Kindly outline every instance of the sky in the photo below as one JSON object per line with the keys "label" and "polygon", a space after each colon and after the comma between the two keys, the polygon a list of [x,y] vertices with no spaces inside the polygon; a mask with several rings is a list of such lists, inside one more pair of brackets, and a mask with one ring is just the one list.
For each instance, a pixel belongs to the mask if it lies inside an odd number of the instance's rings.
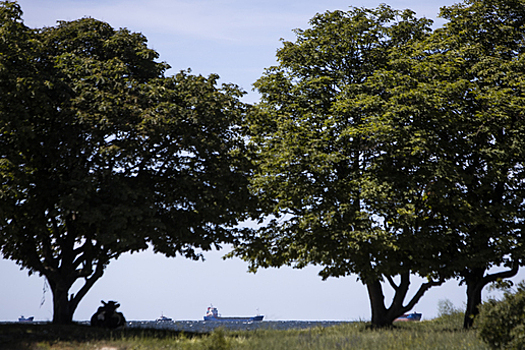
{"label": "sky", "polygon": [[[125,27],[134,32],[140,32],[147,37],[149,46],[160,54],[160,60],[170,64],[169,76],[191,67],[192,74],[219,74],[223,83],[235,83],[249,93],[243,99],[249,103],[257,102],[258,96],[252,89],[252,85],[262,74],[265,68],[275,65],[275,53],[282,45],[280,39],[294,41],[295,35],[292,30],[296,28],[307,29],[310,17],[328,10],[347,10],[349,6],[373,8],[384,2],[396,9],[412,9],[421,17],[434,18],[436,26],[441,26],[444,21],[436,18],[441,6],[451,5],[457,1],[399,0],[382,1],[369,0],[121,0],[20,0],[25,24],[33,29],[55,25],[57,20],[73,20],[84,17],[91,17],[107,22],[115,28]],[[353,276],[323,280],[318,275],[319,268],[311,266],[301,270],[286,268],[261,270],[255,274],[248,273],[246,263],[238,259],[220,259],[229,249],[225,247],[220,251],[205,253],[205,261],[191,261],[180,257],[168,258],[150,251],[125,255],[111,262],[102,277],[81,302],[74,316],[74,320],[88,320],[103,300],[117,300],[121,305],[120,309],[128,320],[153,320],[163,314],[176,320],[201,320],[207,307],[214,304],[224,316],[264,314],[266,320],[330,320],[341,321],[370,320],[370,306],[365,286]],[[52,294],[44,278],[29,275],[12,261],[0,259],[0,321],[16,321],[20,315],[35,316],[35,320],[43,321],[52,320]],[[430,289],[412,311],[423,312],[423,320],[437,316],[439,301],[448,299],[458,307],[464,307],[466,289],[455,281],[450,281],[439,287]],[[484,297],[497,297],[498,293],[485,290]],[[524,271],[512,280],[519,281],[525,278]],[[415,278],[410,287],[416,288],[420,285]],[[386,296],[388,303],[392,294],[388,291]]]}

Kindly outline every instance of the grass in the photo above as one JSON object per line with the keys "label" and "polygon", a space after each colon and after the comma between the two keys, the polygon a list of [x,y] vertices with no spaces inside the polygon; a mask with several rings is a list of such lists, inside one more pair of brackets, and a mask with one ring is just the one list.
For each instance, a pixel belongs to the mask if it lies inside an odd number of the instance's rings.
{"label": "grass", "polygon": [[389,349],[490,349],[478,338],[476,330],[466,331],[461,330],[462,315],[446,315],[430,321],[397,324],[393,328],[377,330],[370,329],[366,323],[359,322],[323,328],[317,327],[305,330],[273,330],[227,331],[218,329],[208,334],[190,334],[167,330],[137,329],[128,329],[109,331],[78,325],[68,326],[14,324],[0,325],[0,349],[13,350],[132,350],[152,349],[175,350],[229,350],[284,349],[288,350],[301,349],[339,350],[346,349],[372,349],[376,350]]}
{"label": "grass", "polygon": [[204,336],[196,333],[184,335],[180,332],[168,330],[150,329],[128,328],[117,330],[107,330],[78,324],[65,326],[35,323],[33,324],[11,323],[0,325],[0,349],[5,350],[78,349],[123,349],[130,349],[127,344],[137,344],[151,342],[172,342],[175,340],[183,338],[189,340]]}

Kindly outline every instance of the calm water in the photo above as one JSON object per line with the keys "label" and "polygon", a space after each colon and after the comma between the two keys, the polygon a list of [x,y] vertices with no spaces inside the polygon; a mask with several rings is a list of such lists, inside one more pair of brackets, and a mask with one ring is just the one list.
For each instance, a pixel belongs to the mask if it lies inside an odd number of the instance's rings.
{"label": "calm water", "polygon": [[[126,327],[135,328],[144,328],[167,329],[188,332],[210,332],[219,327],[229,330],[245,330],[268,329],[282,330],[293,329],[304,329],[316,327],[327,327],[336,325],[354,323],[351,321],[281,321],[237,322],[198,321],[186,321],[181,321],[164,322],[152,321],[129,321]],[[48,324],[50,321],[35,321],[30,324]],[[90,325],[89,321],[74,321],[80,324]],[[11,322],[0,321],[0,324],[12,324],[18,322]]]}
{"label": "calm water", "polygon": [[146,321],[128,321],[128,327],[167,329],[171,329],[188,332],[209,332],[219,327],[230,330],[244,330],[267,329],[278,329],[282,330],[291,329],[302,329],[316,327],[327,327],[340,324],[350,323],[352,322],[338,321],[271,321],[249,322],[228,322],[206,321],[178,321],[168,322]]}

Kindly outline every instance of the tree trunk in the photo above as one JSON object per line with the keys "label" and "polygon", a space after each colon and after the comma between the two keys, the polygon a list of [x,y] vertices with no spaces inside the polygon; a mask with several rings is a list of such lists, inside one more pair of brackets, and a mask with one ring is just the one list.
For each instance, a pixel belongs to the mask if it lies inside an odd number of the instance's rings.
{"label": "tree trunk", "polygon": [[479,307],[482,302],[482,290],[487,284],[501,280],[513,277],[519,272],[519,261],[514,261],[510,270],[500,272],[484,276],[486,269],[484,268],[477,268],[463,272],[464,281],[467,286],[467,304],[464,319],[464,329],[468,329],[472,327],[474,322],[475,317],[479,314]]}
{"label": "tree trunk", "polygon": [[97,265],[94,273],[87,276],[83,276],[85,284],[74,294],[70,292],[71,287],[79,278],[79,274],[75,272],[66,275],[75,277],[64,277],[57,273],[46,276],[53,295],[53,324],[71,324],[73,321],[73,316],[80,301],[87,293],[98,279],[102,278],[105,264],[100,261]]}
{"label": "tree trunk", "polygon": [[382,289],[381,283],[379,280],[375,280],[366,284],[368,292],[371,309],[372,317],[371,319],[372,327],[376,327],[379,328],[392,325],[393,320],[388,320],[387,314],[387,310],[384,303],[384,295]]}
{"label": "tree trunk", "polygon": [[427,290],[434,286],[442,285],[443,280],[435,281],[430,281],[422,284],[410,301],[405,305],[403,305],[407,296],[410,283],[410,272],[400,274],[400,281],[397,285],[391,276],[385,276],[390,285],[394,290],[394,294],[393,301],[388,309],[385,305],[385,298],[382,289],[381,281],[377,279],[367,282],[367,288],[371,305],[372,317],[372,327],[381,328],[391,326],[396,318],[401,316],[412,309],[422,297]]}
{"label": "tree trunk", "polygon": [[482,290],[484,286],[483,279],[477,281],[473,281],[470,283],[467,282],[467,304],[464,319],[464,323],[463,328],[468,329],[472,327],[475,318],[479,313],[479,306],[482,302]]}
{"label": "tree trunk", "polygon": [[78,304],[69,299],[69,291],[73,283],[69,283],[62,281],[53,281],[48,278],[48,282],[50,286],[53,296],[53,324],[71,324],[73,320],[73,315],[75,311]]}

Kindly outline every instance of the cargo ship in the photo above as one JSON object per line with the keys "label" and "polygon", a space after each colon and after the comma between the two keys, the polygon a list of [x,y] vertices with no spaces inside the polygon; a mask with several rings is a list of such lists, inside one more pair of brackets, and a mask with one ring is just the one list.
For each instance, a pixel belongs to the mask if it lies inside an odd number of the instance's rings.
{"label": "cargo ship", "polygon": [[206,316],[205,314],[204,319],[206,321],[211,321],[234,322],[251,322],[262,321],[264,316],[263,315],[249,316],[244,317],[242,316],[228,317],[224,317],[220,315],[216,307],[211,306],[207,308]]}
{"label": "cargo ship", "polygon": [[18,318],[18,322],[33,322],[34,318],[34,317],[35,316],[25,317],[23,315]]}

